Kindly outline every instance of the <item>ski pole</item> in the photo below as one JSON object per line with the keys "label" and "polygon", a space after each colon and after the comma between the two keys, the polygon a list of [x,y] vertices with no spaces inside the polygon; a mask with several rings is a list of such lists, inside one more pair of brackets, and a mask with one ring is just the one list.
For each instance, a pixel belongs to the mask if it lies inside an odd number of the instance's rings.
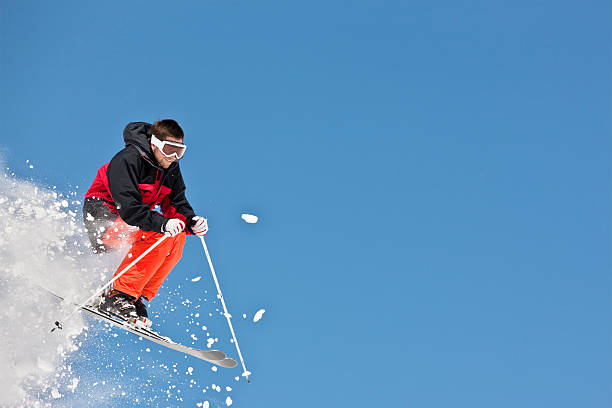
{"label": "ski pole", "polygon": [[[81,304],[77,307],[69,314],[62,319],[62,321],[66,321],[73,315],[86,305],[93,299],[99,295],[116,280],[120,277],[150,252],[167,238],[169,235],[165,234],[153,244],[139,256],[108,282],[101,288],[97,290],[94,294]],[[55,321],[55,327],[50,331],[52,332],[56,330],[57,328],[62,329],[61,321]]]}
{"label": "ski pole", "polygon": [[224,310],[224,314],[227,320],[232,336],[234,342],[244,371],[242,375],[246,377],[248,383],[250,383],[249,376],[252,373],[246,369],[245,363],[239,347],[238,343],[231,321],[231,316],[228,311],[225,303],[211,259],[207,246],[205,242],[204,237],[200,237],[212,274],[218,292],[218,296],[221,301]]}

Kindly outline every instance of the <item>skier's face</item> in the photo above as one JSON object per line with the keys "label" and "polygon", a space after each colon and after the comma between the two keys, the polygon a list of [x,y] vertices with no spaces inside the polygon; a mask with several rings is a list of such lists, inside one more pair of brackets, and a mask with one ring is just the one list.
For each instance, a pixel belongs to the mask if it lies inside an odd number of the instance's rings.
{"label": "skier's face", "polygon": [[[152,151],[158,163],[162,168],[167,169],[172,163],[172,162],[176,160],[175,156],[170,157],[166,157],[157,147],[151,144]],[[182,139],[172,138],[174,137],[169,137],[164,140],[178,143],[182,143]]]}

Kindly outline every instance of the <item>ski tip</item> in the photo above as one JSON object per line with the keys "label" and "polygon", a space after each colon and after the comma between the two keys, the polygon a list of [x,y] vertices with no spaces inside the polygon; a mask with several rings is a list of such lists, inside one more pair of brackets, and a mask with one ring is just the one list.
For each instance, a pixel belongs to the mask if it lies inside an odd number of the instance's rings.
{"label": "ski tip", "polygon": [[202,354],[207,358],[213,360],[222,360],[226,359],[226,355],[223,351],[217,350],[203,350],[201,354]]}
{"label": "ski tip", "polygon": [[231,358],[225,358],[225,359],[211,362],[214,364],[225,368],[233,368],[237,366],[237,361]]}

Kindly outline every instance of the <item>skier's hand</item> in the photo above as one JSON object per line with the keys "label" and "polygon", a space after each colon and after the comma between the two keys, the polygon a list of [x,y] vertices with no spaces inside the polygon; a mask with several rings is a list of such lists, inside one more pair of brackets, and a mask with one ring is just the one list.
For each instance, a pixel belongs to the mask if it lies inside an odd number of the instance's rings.
{"label": "skier's hand", "polygon": [[184,231],[185,227],[185,222],[177,218],[172,218],[167,220],[164,226],[163,231],[167,236],[173,237]]}
{"label": "skier's hand", "polygon": [[192,219],[192,224],[191,229],[193,233],[199,237],[203,237],[207,234],[208,230],[208,228],[207,219],[199,216],[194,216]]}

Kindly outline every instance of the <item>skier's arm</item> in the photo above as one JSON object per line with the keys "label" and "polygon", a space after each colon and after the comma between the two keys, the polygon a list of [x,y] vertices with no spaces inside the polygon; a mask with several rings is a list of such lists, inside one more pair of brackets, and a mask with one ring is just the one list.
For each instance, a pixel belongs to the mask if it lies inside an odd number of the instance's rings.
{"label": "skier's arm", "polygon": [[187,199],[185,195],[186,187],[183,180],[180,170],[177,175],[175,183],[169,196],[170,205],[176,210],[176,212],[184,216],[187,220],[191,220],[195,215],[194,211]]}
{"label": "skier's arm", "polygon": [[145,231],[149,231],[162,232],[166,219],[160,214],[151,210],[147,205],[143,203],[141,194],[138,185],[138,181],[139,169],[137,160],[129,160],[129,153],[128,149],[124,149],[113,158],[108,166],[107,173],[108,182],[110,191],[120,216],[127,224],[136,226]]}
{"label": "skier's arm", "polygon": [[162,212],[166,218],[178,218],[185,221],[186,226],[185,230],[190,233],[192,233],[191,227],[194,223],[193,218],[195,214],[191,206],[185,196],[185,192],[186,188],[181,174],[179,169],[174,178],[172,188],[170,194],[165,198],[161,204]]}

